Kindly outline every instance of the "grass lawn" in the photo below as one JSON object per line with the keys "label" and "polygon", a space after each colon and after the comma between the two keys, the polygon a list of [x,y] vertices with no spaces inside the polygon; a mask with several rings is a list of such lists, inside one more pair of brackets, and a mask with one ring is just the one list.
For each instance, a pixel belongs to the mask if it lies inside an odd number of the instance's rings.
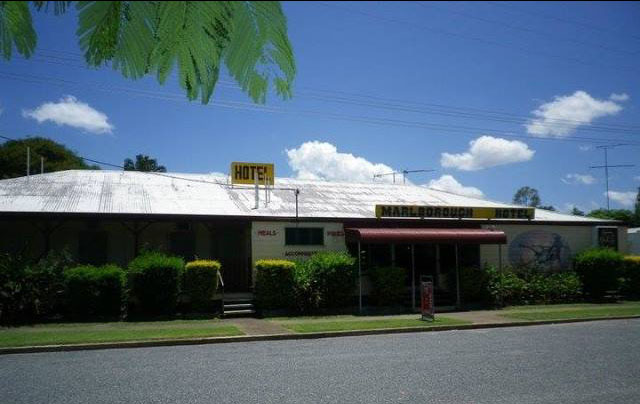
{"label": "grass lawn", "polygon": [[360,316],[334,316],[299,318],[275,318],[269,320],[295,332],[302,333],[340,331],[364,330],[394,328],[421,327],[428,328],[450,325],[469,324],[464,321],[438,316],[434,322],[421,321],[417,315],[404,315],[402,316],[389,316],[385,317],[379,316],[369,318]]}
{"label": "grass lawn", "polygon": [[244,335],[237,327],[223,323],[217,320],[177,320],[171,321],[130,323],[126,322],[94,323],[47,324],[9,328],[0,328],[0,347],[12,347],[42,345],[128,341],[164,339],[175,339],[195,337],[212,337]]}
{"label": "grass lawn", "polygon": [[527,306],[518,306],[512,307],[502,310],[499,315],[509,318],[523,320],[554,320],[580,318],[611,317],[618,316],[640,315],[640,302],[624,302],[613,304],[573,304],[551,305]]}

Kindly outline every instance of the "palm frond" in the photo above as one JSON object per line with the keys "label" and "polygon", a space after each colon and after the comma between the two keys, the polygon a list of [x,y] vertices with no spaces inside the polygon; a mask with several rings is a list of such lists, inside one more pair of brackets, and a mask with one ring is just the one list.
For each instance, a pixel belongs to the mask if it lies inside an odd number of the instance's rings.
{"label": "palm frond", "polygon": [[0,1],[0,48],[3,58],[7,60],[11,58],[14,46],[18,53],[27,58],[31,56],[35,48],[37,40],[37,36],[33,26],[31,15],[29,8],[28,2],[16,1]]}
{"label": "palm frond", "polygon": [[49,7],[52,3],[55,15],[60,15],[65,13],[72,2],[70,1],[32,1],[33,4],[37,11],[41,11],[44,7],[44,11],[47,12],[49,11]]}
{"label": "palm frond", "polygon": [[123,1],[82,1],[77,3],[78,17],[78,27],[76,32],[79,39],[80,48],[84,51],[87,63],[91,66],[100,66],[112,59],[115,55],[118,44],[118,36],[122,15],[123,5]]}
{"label": "palm frond", "polygon": [[291,97],[291,85],[295,76],[296,70],[292,47],[288,40],[286,19],[283,13],[279,1],[243,1],[233,3],[233,17],[230,41],[224,52],[224,61],[230,73],[247,93],[257,102],[264,102],[268,88],[269,80],[273,80],[277,93],[286,98]]}

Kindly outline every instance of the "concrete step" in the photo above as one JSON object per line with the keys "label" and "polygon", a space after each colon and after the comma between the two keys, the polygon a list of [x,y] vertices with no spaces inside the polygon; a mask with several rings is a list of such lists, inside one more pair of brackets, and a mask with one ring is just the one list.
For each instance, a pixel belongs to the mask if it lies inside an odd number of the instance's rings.
{"label": "concrete step", "polygon": [[227,303],[225,301],[224,307],[226,313],[226,311],[239,310],[250,310],[254,307],[252,303]]}
{"label": "concrete step", "polygon": [[233,317],[247,317],[254,316],[255,314],[255,310],[251,309],[226,310],[226,308],[224,312],[224,317],[228,318]]}

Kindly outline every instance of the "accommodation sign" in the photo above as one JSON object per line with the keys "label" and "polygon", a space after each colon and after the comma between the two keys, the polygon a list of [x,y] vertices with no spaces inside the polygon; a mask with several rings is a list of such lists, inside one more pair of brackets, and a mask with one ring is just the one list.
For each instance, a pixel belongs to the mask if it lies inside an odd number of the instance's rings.
{"label": "accommodation sign", "polygon": [[257,163],[231,162],[231,178],[233,184],[247,184],[254,185],[257,179],[258,185],[274,185],[274,165],[269,163]]}
{"label": "accommodation sign", "polygon": [[460,219],[464,218],[475,219],[521,219],[530,220],[534,218],[535,214],[535,208],[506,208],[484,207],[432,206],[397,205],[375,205],[376,218],[456,218]]}

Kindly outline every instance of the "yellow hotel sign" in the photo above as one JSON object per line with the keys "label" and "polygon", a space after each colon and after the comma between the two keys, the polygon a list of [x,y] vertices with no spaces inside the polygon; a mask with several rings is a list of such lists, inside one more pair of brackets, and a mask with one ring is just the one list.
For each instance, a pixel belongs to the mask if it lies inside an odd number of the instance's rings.
{"label": "yellow hotel sign", "polygon": [[376,218],[449,218],[498,219],[523,219],[530,220],[535,217],[535,208],[505,208],[483,207],[432,206],[396,205],[376,205],[375,210]]}
{"label": "yellow hotel sign", "polygon": [[274,165],[267,163],[257,163],[235,162],[231,162],[231,178],[233,184],[250,184],[252,185],[256,183],[256,178],[259,185],[274,185]]}

